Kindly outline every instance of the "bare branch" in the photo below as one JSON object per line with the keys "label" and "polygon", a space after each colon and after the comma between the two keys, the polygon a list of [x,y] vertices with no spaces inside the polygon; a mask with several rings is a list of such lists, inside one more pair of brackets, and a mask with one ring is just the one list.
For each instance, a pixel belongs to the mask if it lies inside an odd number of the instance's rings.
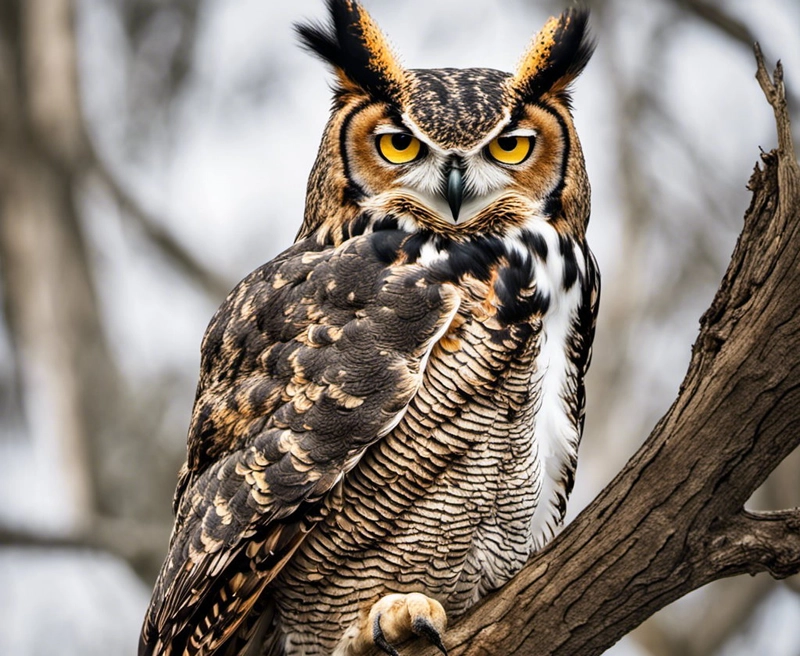
{"label": "bare branch", "polygon": [[797,185],[797,181],[800,170],[794,148],[787,104],[782,65],[778,62],[771,80],[767,71],[760,45],[755,43],[754,48],[757,65],[756,78],[774,112],[778,133],[778,150],[781,155],[779,167],[780,184],[785,193],[779,200],[784,204],[783,210],[787,211],[786,202],[793,201],[800,195]]}
{"label": "bare branch", "polygon": [[119,557],[131,564],[140,574],[144,571],[153,571],[153,562],[157,571],[163,558],[164,536],[169,534],[172,525],[162,522],[148,522],[129,519],[110,518],[95,515],[86,527],[77,532],[68,534],[49,534],[31,530],[0,527],[0,545],[7,546],[50,548],[57,549],[86,549],[106,551]]}
{"label": "bare branch", "polygon": [[179,270],[190,279],[199,284],[209,296],[220,299],[225,297],[232,287],[233,283],[214,271],[196,257],[165,228],[163,223],[141,205],[137,199],[125,189],[93,149],[91,154],[92,168],[119,204],[126,217],[135,222],[145,235],[167,258]]}
{"label": "bare branch", "polygon": [[730,574],[747,573],[753,575],[765,571],[777,579],[785,578],[800,571],[800,508],[796,509],[767,512],[752,512],[744,511],[726,521],[713,535],[709,549],[711,560],[715,567]]}
{"label": "bare branch", "polygon": [[755,36],[744,23],[726,12],[719,6],[703,0],[677,0],[677,4],[718,29],[731,38],[749,47],[756,41]]}
{"label": "bare branch", "polygon": [[[711,3],[704,0],[674,0],[676,5],[687,10],[695,16],[733,40],[749,48],[758,43],[756,35],[741,21],[726,11],[716,3]],[[792,93],[787,94],[792,105],[796,107],[800,105],[800,98]],[[757,57],[761,56],[759,51]]]}

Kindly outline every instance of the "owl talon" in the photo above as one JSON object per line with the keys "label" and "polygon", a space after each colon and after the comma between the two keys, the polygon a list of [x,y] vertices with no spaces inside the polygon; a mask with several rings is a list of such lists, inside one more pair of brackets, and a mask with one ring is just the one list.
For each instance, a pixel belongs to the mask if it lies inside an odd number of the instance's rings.
{"label": "owl talon", "polygon": [[418,636],[426,638],[429,642],[435,646],[446,656],[447,656],[447,651],[442,641],[442,636],[433,624],[427,617],[422,616],[418,616],[412,620],[412,631]]}
{"label": "owl talon", "polygon": [[[429,642],[435,646],[446,656],[447,656],[447,651],[443,644],[441,635],[431,621],[425,616],[420,615],[412,619],[411,628],[412,632],[418,636],[426,638]],[[386,639],[383,632],[380,621],[383,614],[380,612],[375,615],[372,628],[374,645],[391,656],[399,656],[398,652]]]}
{"label": "owl talon", "polygon": [[400,656],[393,645],[404,641],[415,636],[424,638],[437,647],[443,654],[447,654],[441,638],[446,626],[446,613],[439,602],[419,593],[387,595],[374,604],[370,612],[372,637],[374,645],[391,656]]}
{"label": "owl talon", "polygon": [[419,593],[389,594],[375,602],[369,610],[361,615],[345,632],[333,653],[333,656],[362,656],[371,652],[376,648],[391,656],[401,656],[394,646],[417,636],[425,639],[436,647],[446,656],[447,652],[442,639],[447,623],[446,613],[439,602]]}
{"label": "owl talon", "polygon": [[372,627],[372,633],[374,644],[382,651],[392,656],[399,656],[399,654],[395,648],[387,641],[382,630],[380,621],[383,614],[379,612],[375,616]]}

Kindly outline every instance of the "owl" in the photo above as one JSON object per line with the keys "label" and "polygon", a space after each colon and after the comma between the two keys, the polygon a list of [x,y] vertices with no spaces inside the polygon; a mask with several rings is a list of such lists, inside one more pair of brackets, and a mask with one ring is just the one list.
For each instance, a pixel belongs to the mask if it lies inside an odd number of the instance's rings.
{"label": "owl", "polygon": [[331,67],[335,76],[333,108],[308,182],[305,215],[294,245],[244,279],[217,310],[203,339],[200,377],[188,436],[187,461],[180,473],[174,500],[175,526],[141,634],[139,654],[283,656],[397,654],[403,641],[419,635],[446,653],[446,624],[512,577],[558,531],[572,487],[584,417],[584,379],[589,363],[599,296],[599,273],[585,236],[590,210],[590,189],[571,111],[569,89],[593,53],[585,11],[571,10],[546,22],[512,74],[490,69],[408,69],[401,65],[373,20],[355,0],[328,0],[328,22],[297,27],[302,43]]}

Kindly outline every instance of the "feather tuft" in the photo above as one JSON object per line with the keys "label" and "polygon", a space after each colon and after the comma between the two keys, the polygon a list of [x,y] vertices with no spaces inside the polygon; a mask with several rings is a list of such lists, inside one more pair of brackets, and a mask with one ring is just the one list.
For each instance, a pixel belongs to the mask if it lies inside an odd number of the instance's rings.
{"label": "feather tuft", "polygon": [[550,18],[537,34],[523,57],[511,84],[513,89],[522,100],[528,102],[536,100],[545,92],[560,95],[568,102],[569,86],[585,68],[594,51],[596,44],[588,29],[589,10],[585,9],[569,9],[558,17]]}
{"label": "feather tuft", "polygon": [[325,24],[312,22],[295,25],[295,29],[304,47],[332,66],[339,76],[344,91],[353,85],[381,100],[392,103],[397,103],[405,78],[405,74],[383,33],[365,10],[355,0],[328,0],[329,22]]}

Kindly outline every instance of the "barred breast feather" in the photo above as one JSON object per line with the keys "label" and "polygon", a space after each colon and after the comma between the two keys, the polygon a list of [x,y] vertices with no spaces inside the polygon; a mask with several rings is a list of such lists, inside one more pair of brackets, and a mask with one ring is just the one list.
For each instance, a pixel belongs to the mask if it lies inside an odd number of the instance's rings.
{"label": "barred breast feather", "polygon": [[[280,619],[280,630],[287,654],[330,654],[344,627],[355,621],[361,608],[385,593],[423,591],[442,602],[450,617],[457,617],[484,595],[509,580],[554,533],[564,516],[566,500],[572,485],[583,418],[583,382],[597,301],[597,278],[590,252],[540,221],[531,234],[513,240],[481,239],[452,243],[437,238],[420,246],[420,234],[408,236],[401,249],[406,258],[426,263],[431,279],[457,281],[462,300],[455,320],[431,353],[419,388],[398,426],[371,447],[342,483],[325,516],[277,577],[270,599]],[[523,249],[523,239],[541,242],[539,250]]]}
{"label": "barred breast feather", "polygon": [[420,236],[397,231],[387,222],[383,229],[355,236],[336,248],[302,241],[240,283],[214,317],[204,340],[201,374],[190,432],[189,457],[176,494],[176,527],[145,624],[140,653],[241,653],[253,639],[264,640],[266,654],[328,654],[365,603],[386,592],[423,591],[440,599],[454,617],[510,578],[560,522],[574,469],[582,414],[583,373],[588,359],[587,345],[574,339],[592,328],[596,295],[591,258],[575,244],[565,252],[551,227],[540,228],[541,248],[523,252],[519,244],[488,237],[453,243],[434,238],[438,255],[426,263]]}

